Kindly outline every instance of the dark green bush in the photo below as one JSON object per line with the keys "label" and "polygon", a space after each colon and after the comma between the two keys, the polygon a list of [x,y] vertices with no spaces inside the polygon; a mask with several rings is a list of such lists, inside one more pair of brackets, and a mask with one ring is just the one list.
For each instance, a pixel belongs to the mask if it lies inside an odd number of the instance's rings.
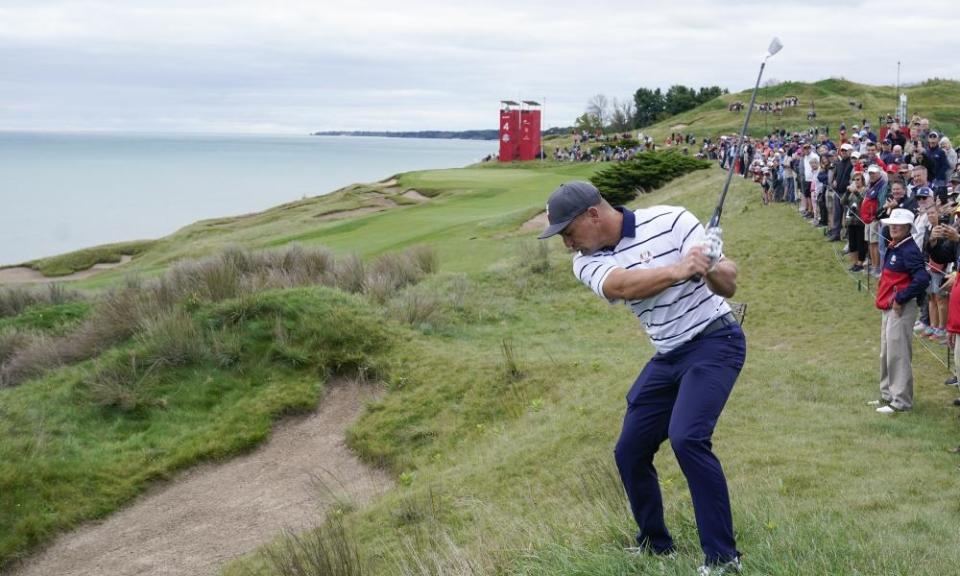
{"label": "dark green bush", "polygon": [[636,198],[640,191],[647,192],[662,186],[671,180],[693,171],[708,168],[710,163],[704,160],[699,160],[694,157],[681,154],[675,151],[666,151],[662,152],[644,152],[629,161],[615,164],[591,177],[591,181],[599,190],[604,198],[613,205],[622,205]]}

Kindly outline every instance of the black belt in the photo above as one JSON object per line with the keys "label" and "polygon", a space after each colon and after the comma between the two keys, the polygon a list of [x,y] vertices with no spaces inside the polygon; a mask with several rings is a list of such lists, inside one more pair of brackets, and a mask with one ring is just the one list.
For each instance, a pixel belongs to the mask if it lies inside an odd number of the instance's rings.
{"label": "black belt", "polygon": [[732,312],[728,312],[711,321],[695,338],[698,338],[706,336],[716,331],[726,327],[739,324],[738,323],[735,316]]}

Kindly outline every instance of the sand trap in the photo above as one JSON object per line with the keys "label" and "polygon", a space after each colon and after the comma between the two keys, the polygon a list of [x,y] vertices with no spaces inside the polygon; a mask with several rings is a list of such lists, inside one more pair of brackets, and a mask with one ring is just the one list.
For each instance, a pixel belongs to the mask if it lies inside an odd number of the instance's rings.
{"label": "sand trap", "polygon": [[402,194],[403,197],[410,199],[417,202],[426,202],[430,200],[430,198],[422,194],[418,191],[414,189],[409,189]]}
{"label": "sand trap", "polygon": [[523,223],[520,228],[520,230],[525,232],[532,231],[542,232],[548,225],[548,220],[547,213],[544,211]]}
{"label": "sand trap", "polygon": [[132,256],[128,255],[122,255],[119,263],[104,263],[96,264],[88,269],[64,276],[48,277],[37,271],[27,267],[17,267],[0,269],[0,284],[45,283],[71,281],[85,279],[97,274],[104,270],[112,269],[132,261]]}
{"label": "sand trap", "polygon": [[345,382],[330,385],[315,414],[290,419],[276,426],[269,440],[255,452],[221,464],[201,465],[156,488],[102,522],[86,525],[57,539],[50,547],[16,567],[10,576],[109,576],[144,575],[185,576],[217,574],[227,562],[275,538],[282,529],[300,531],[319,524],[334,499],[359,504],[369,501],[393,485],[388,474],[365,466],[343,443],[346,427],[360,414],[364,401],[373,395],[373,388]]}
{"label": "sand trap", "polygon": [[386,208],[382,206],[372,206],[347,210],[324,213],[314,216],[317,221],[328,221],[344,219],[373,213],[382,211]]}
{"label": "sand trap", "polygon": [[398,182],[396,178],[392,178],[387,180],[376,183],[378,187],[389,188],[398,186]]}

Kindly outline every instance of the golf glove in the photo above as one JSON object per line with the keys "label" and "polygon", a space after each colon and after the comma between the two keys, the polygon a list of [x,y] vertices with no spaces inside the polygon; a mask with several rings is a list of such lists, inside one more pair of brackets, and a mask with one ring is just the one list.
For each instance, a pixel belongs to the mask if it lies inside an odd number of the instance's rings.
{"label": "golf glove", "polygon": [[702,244],[704,248],[704,255],[711,259],[709,270],[712,271],[720,260],[722,255],[723,240],[722,239],[722,229],[718,227],[712,227],[707,229]]}

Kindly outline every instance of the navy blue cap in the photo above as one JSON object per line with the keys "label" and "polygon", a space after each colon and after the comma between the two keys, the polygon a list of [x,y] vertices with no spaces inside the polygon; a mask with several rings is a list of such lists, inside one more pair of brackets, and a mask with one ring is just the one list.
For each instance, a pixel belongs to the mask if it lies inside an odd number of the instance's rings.
{"label": "navy blue cap", "polygon": [[590,207],[599,204],[602,199],[600,194],[596,187],[586,181],[575,181],[562,184],[550,196],[547,203],[547,213],[549,225],[537,238],[544,239],[559,233],[578,216],[583,213]]}
{"label": "navy blue cap", "polygon": [[920,197],[928,197],[934,195],[932,189],[926,186],[918,188],[915,192],[915,196]]}

